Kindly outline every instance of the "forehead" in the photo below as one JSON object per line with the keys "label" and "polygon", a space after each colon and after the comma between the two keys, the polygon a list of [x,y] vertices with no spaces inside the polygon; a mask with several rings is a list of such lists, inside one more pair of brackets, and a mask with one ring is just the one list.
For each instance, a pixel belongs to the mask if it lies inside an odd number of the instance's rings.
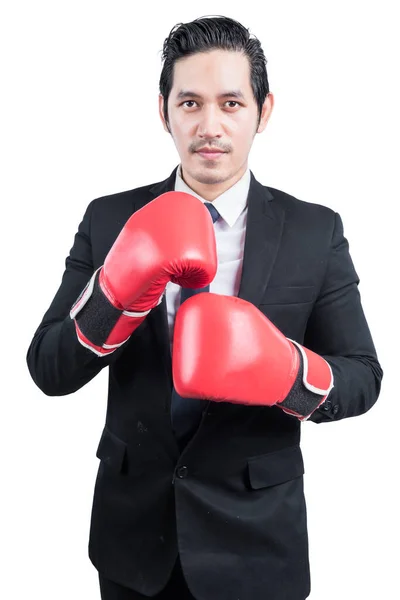
{"label": "forehead", "polygon": [[235,91],[241,93],[244,98],[251,95],[250,72],[250,66],[247,56],[240,52],[221,50],[215,50],[207,52],[201,52],[178,60],[174,65],[173,82],[171,93],[175,98],[182,97],[183,92],[192,91],[200,96],[210,96],[219,95],[227,91]]}

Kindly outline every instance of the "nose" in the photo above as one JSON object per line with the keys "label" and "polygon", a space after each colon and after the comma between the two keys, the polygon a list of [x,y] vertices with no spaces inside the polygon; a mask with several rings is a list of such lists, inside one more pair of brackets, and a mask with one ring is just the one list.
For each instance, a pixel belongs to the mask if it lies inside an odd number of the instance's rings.
{"label": "nose", "polygon": [[198,135],[202,138],[218,138],[222,136],[222,129],[218,109],[212,106],[204,106],[201,113],[200,121],[198,125]]}

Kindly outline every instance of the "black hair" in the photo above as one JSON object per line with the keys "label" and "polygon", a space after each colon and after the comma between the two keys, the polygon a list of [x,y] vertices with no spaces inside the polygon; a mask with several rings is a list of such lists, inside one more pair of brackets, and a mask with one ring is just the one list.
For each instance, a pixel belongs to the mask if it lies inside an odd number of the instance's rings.
{"label": "black hair", "polygon": [[197,53],[209,51],[215,49],[230,50],[244,53],[248,58],[250,65],[250,74],[252,91],[258,108],[258,125],[260,121],[262,107],[269,90],[269,86],[266,65],[267,61],[259,40],[255,36],[251,37],[249,30],[233,19],[222,16],[202,17],[188,23],[179,23],[174,26],[165,40],[163,45],[162,56],[163,65],[159,83],[159,90],[164,99],[164,117],[168,127],[168,99],[173,83],[173,70],[175,62],[180,59]]}

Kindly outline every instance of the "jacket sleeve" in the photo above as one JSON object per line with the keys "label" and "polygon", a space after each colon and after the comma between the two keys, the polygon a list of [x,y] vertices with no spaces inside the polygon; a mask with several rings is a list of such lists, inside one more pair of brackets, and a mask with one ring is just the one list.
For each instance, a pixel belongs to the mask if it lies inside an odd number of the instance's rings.
{"label": "jacket sleeve", "polygon": [[84,386],[102,369],[118,359],[123,350],[124,346],[103,357],[98,356],[80,344],[77,338],[74,321],[70,318],[69,313],[73,304],[82,291],[94,272],[90,236],[91,216],[95,199],[89,203],[75,236],[73,245],[65,262],[65,269],[60,286],[52,302],[35,333],[28,349],[26,358],[29,371],[36,385],[48,396],[60,396],[72,393]]}
{"label": "jacket sleeve", "polygon": [[371,334],[364,314],[358,289],[359,279],[354,267],[349,251],[349,246],[343,232],[343,225],[339,214],[335,213],[335,222],[324,282],[310,316],[305,334],[304,345],[325,358],[331,366],[334,378],[334,386],[325,402],[308,419],[317,423],[327,422],[360,415],[368,411],[374,404],[379,396],[383,372],[378,360]]}

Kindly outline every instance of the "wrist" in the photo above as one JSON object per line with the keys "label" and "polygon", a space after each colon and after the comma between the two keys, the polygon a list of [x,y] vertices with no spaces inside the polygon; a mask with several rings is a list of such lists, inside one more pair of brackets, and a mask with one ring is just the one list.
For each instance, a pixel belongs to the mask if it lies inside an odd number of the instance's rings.
{"label": "wrist", "polygon": [[302,421],[307,420],[315,410],[321,406],[326,400],[331,390],[334,386],[333,375],[330,365],[324,358],[310,350],[293,340],[288,339],[295,347],[299,356],[299,367],[295,381],[289,393],[283,401],[277,405],[288,414],[295,416]]}
{"label": "wrist", "polygon": [[114,305],[100,284],[101,272],[101,267],[96,270],[70,310],[70,317],[75,321],[76,331],[79,342],[99,356],[103,356],[113,352],[127,341],[133,332],[143,321],[150,311],[146,311],[141,313],[124,310]]}

